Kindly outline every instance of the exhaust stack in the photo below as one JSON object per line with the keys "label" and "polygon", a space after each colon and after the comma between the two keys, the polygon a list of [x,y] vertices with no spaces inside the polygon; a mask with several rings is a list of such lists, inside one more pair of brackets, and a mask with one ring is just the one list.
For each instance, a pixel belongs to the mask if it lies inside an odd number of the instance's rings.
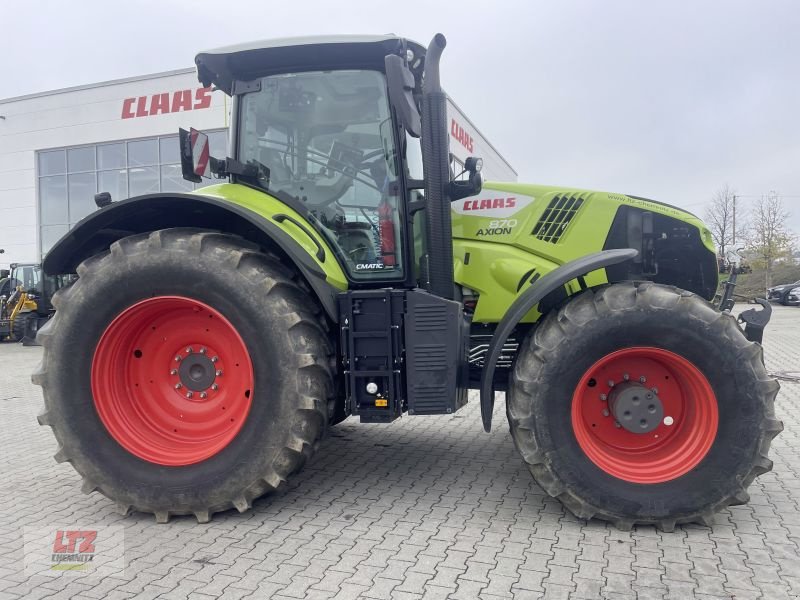
{"label": "exhaust stack", "polygon": [[423,83],[422,112],[422,151],[425,185],[426,209],[427,265],[427,291],[444,298],[452,299],[454,295],[454,283],[451,216],[448,189],[450,181],[449,156],[449,143],[446,96],[441,87],[439,72],[441,54],[447,44],[443,34],[436,34],[427,48]]}

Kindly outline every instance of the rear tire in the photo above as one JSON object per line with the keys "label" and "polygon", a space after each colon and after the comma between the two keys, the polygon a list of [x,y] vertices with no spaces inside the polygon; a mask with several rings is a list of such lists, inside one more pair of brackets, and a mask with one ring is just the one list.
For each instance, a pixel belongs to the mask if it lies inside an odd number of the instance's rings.
{"label": "rear tire", "polygon": [[[711,523],[713,515],[724,507],[748,501],[746,489],[755,477],[772,469],[772,463],[767,457],[771,440],[782,430],[782,423],[774,418],[774,401],[780,385],[765,372],[760,345],[747,341],[733,318],[720,313],[696,295],[675,288],[649,283],[622,283],[581,294],[547,316],[523,343],[512,373],[506,409],[514,442],[538,484],[580,518],[602,518],[625,530],[636,524],[654,524],[668,532],[681,523]],[[627,389],[642,376],[645,380],[636,390],[661,393],[665,416],[675,413],[674,423],[655,419],[656,429],[636,433],[615,425],[615,414],[608,394],[624,380]]]}
{"label": "rear tire", "polygon": [[[51,426],[60,445],[55,460],[70,462],[83,478],[83,492],[99,491],[117,503],[122,512],[137,511],[154,513],[158,522],[165,522],[173,515],[194,514],[199,522],[207,522],[214,513],[232,508],[247,511],[254,499],[279,487],[311,457],[327,427],[329,401],[333,392],[332,350],[325,322],[310,293],[292,271],[240,238],[218,233],[186,229],[170,229],[128,237],[114,243],[109,251],[92,257],[78,267],[79,280],[54,295],[55,316],[37,335],[44,348],[42,364],[32,380],[43,387],[45,406],[39,423]],[[189,375],[174,373],[173,356],[184,354],[201,362],[211,353],[218,354],[217,388],[212,392],[211,379],[189,399],[177,385]],[[171,326],[175,319],[188,318],[186,327]],[[191,352],[187,340],[198,339]]]}

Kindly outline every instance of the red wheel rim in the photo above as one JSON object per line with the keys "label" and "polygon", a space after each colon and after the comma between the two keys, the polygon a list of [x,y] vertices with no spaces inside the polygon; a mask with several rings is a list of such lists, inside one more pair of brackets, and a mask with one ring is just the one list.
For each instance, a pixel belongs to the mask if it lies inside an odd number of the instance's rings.
{"label": "red wheel rim", "polygon": [[197,300],[174,296],[161,296],[141,301],[126,309],[115,318],[100,338],[93,358],[91,384],[95,407],[102,422],[112,437],[129,452],[144,460],[161,465],[180,466],[201,462],[218,453],[234,439],[243,425],[250,408],[254,380],[252,364],[244,341],[230,322],[216,310]]}
{"label": "red wheel rim", "polygon": [[[687,473],[701,462],[712,446],[718,427],[718,407],[715,395],[705,376],[688,360],[672,352],[652,347],[633,347],[608,354],[593,364],[580,381],[573,395],[571,415],[574,434],[582,450],[595,465],[610,475],[632,483],[652,484],[670,481]],[[663,406],[664,420],[653,430],[647,433],[634,433],[616,425],[614,416],[610,410],[608,398],[613,388],[611,381],[616,385],[625,381],[641,382],[642,386],[655,391]]]}

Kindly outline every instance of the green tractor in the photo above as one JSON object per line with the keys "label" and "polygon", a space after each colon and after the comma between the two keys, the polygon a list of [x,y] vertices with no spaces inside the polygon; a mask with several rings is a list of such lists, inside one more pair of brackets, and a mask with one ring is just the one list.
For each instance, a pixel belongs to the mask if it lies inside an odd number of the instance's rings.
{"label": "green tractor", "polygon": [[466,405],[468,389],[479,389],[483,426],[490,431],[496,392],[503,392],[513,442],[539,485],[580,518],[603,518],[622,528],[651,523],[667,531],[681,523],[704,522],[727,505],[744,503],[753,478],[771,469],[769,443],[783,427],[773,414],[778,385],[765,371],[759,341],[769,313],[753,309],[737,319],[709,303],[718,287],[718,269],[710,233],[700,220],[679,208],[633,196],[557,187],[482,182],[480,158],[466,160],[464,174],[451,172],[445,97],[438,70],[446,39],[437,34],[427,48],[397,36],[354,36],[276,40],[201,53],[196,59],[199,80],[232,96],[231,157],[211,157],[203,133],[181,131],[181,151],[185,178],[213,174],[224,182],[193,193],[150,194],[110,204],[80,222],[48,253],[43,267],[48,274],[78,273],[79,279],[52,298],[58,312],[37,336],[44,347],[43,363],[32,379],[44,389],[45,408],[39,423],[51,426],[60,445],[55,459],[71,463],[84,479],[83,492],[100,491],[127,511],[151,512],[160,523],[176,515],[194,515],[201,523],[230,508],[247,511],[254,499],[281,486],[311,458],[329,427],[352,415],[367,423],[388,423],[404,415],[450,415]]}

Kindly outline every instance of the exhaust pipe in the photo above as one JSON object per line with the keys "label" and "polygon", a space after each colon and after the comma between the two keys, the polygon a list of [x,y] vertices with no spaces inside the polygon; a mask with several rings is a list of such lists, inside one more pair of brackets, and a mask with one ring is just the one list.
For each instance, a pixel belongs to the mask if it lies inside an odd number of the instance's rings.
{"label": "exhaust pipe", "polygon": [[423,273],[427,273],[426,282],[428,291],[443,298],[454,299],[452,234],[450,200],[447,193],[450,180],[449,157],[449,138],[447,124],[447,113],[446,94],[442,91],[439,72],[441,54],[447,44],[443,34],[436,34],[427,49],[424,70],[422,106],[422,131],[421,140],[425,185],[426,205],[427,269],[423,269]]}

